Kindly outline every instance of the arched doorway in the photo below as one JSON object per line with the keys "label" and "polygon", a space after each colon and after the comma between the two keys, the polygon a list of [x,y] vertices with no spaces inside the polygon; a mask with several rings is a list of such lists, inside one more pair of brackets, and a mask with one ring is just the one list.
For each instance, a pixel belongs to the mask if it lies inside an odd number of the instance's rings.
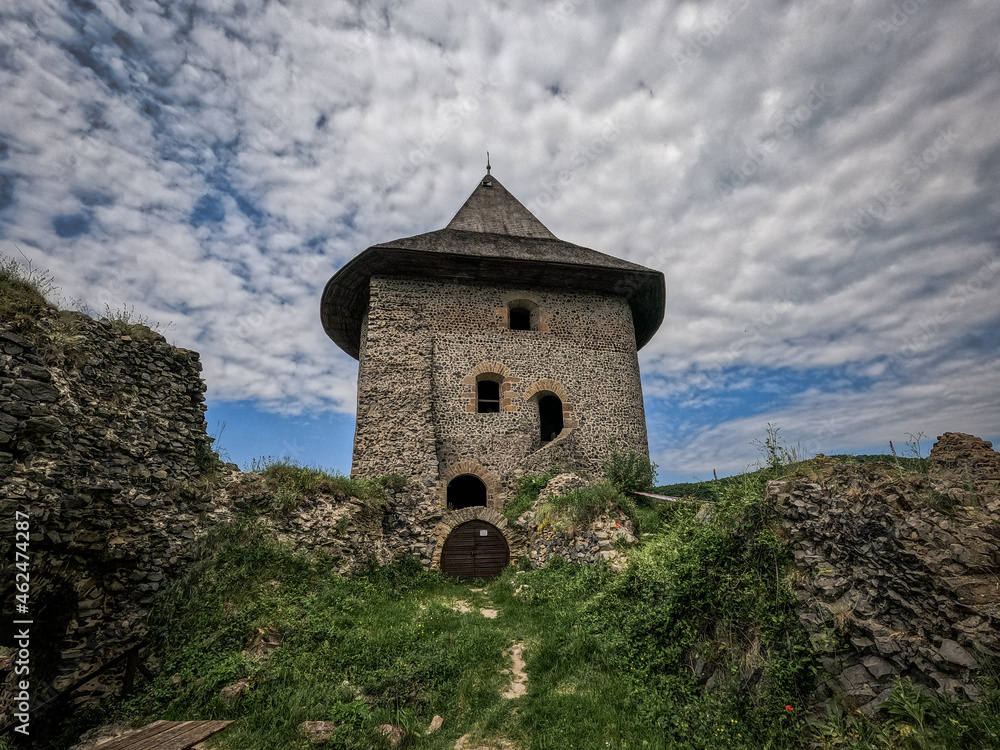
{"label": "arched doorway", "polygon": [[563,408],[561,400],[557,396],[549,394],[540,398],[538,402],[541,436],[541,443],[546,443],[554,439],[563,430]]}
{"label": "arched doorway", "polygon": [[487,489],[484,483],[476,476],[469,474],[465,474],[454,478],[447,486],[447,506],[449,510],[458,510],[469,507],[487,505]]}
{"label": "arched doorway", "polygon": [[478,578],[489,579],[498,578],[510,562],[510,553],[508,544],[502,533],[490,523],[477,519],[460,524],[455,527],[444,542],[440,559],[441,569],[445,574],[464,580],[469,580]]}

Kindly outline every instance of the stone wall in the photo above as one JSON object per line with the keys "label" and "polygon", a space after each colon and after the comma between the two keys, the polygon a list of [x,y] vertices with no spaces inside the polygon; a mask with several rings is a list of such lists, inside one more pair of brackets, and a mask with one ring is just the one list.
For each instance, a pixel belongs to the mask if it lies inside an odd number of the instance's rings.
{"label": "stone wall", "polygon": [[430,568],[435,549],[434,532],[443,515],[435,500],[419,486],[386,490],[385,500],[364,500],[351,496],[321,492],[299,499],[295,507],[286,512],[267,511],[274,490],[260,474],[244,473],[231,470],[214,494],[213,501],[223,521],[247,511],[258,517],[282,541],[289,543],[294,549],[319,550],[329,555],[341,574],[349,575],[372,563],[385,564],[404,555],[411,556]]}
{"label": "stone wall", "polygon": [[[205,428],[201,367],[197,353],[173,347],[149,329],[136,329],[134,336],[82,314],[49,310],[25,336],[0,329],[0,544],[3,548],[4,611],[12,612],[14,575],[13,526],[15,509],[30,516],[30,598],[28,604],[32,625],[32,683],[37,704],[53,686],[56,690],[120,652],[141,633],[141,625],[156,590],[190,559],[190,544],[202,519],[214,511],[196,490],[204,469],[215,463]],[[10,618],[3,622],[3,644],[11,645]]]}
{"label": "stone wall", "polygon": [[957,433],[946,433],[938,438],[930,453],[928,460],[936,473],[943,476],[948,475],[971,482],[978,487],[983,485],[988,491],[988,484],[1000,482],[1000,452],[994,451],[991,443],[974,436]]}
{"label": "stone wall", "polygon": [[[613,437],[625,449],[648,452],[643,405],[631,312],[624,299],[600,294],[513,289],[501,285],[375,277],[371,280],[369,312],[364,330],[359,367],[359,403],[353,474],[374,476],[398,471],[438,491],[442,476],[457,463],[474,462],[498,477],[503,492],[511,492],[519,476],[560,465],[597,478],[607,453],[608,440]],[[557,440],[541,444],[537,398],[551,392],[562,399],[564,428]],[[483,376],[500,382],[502,404],[500,413],[475,412],[475,382]],[[538,330],[524,331],[507,329],[508,304],[519,299],[534,304]]]}
{"label": "stone wall", "polygon": [[627,563],[624,546],[637,542],[630,521],[623,516],[616,518],[603,515],[578,528],[558,528],[547,519],[539,523],[539,508],[549,499],[589,486],[587,479],[572,473],[563,473],[551,478],[530,508],[518,518],[516,526],[524,531],[527,538],[527,558],[532,568],[541,568],[557,555],[567,562],[586,565],[606,563],[617,569],[623,569]]}
{"label": "stone wall", "polygon": [[[976,675],[984,657],[1000,655],[1000,496],[997,481],[986,479],[975,467],[995,466],[995,454],[988,462],[969,464],[963,478],[941,468],[941,462],[932,462],[930,474],[907,473],[894,464],[829,465],[816,476],[770,482],[767,490],[789,539],[800,572],[794,580],[801,620],[821,653],[828,678],[823,688],[827,698],[841,693],[867,712],[877,709],[890,693],[893,678],[899,674],[940,695],[977,699]],[[982,447],[982,440],[947,433],[935,448],[931,456],[960,455],[971,445]]]}

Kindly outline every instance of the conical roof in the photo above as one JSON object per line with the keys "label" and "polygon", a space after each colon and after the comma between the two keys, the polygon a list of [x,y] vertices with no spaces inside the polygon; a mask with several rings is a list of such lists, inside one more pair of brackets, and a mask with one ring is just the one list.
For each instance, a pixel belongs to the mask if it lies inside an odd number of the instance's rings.
{"label": "conical roof", "polygon": [[482,180],[455,216],[446,227],[446,229],[554,240],[558,239],[497,180],[488,173]]}
{"label": "conical roof", "polygon": [[665,298],[665,281],[661,272],[558,239],[494,177],[487,173],[445,229],[374,245],[348,262],[328,281],[321,300],[321,320],[328,335],[349,355],[359,357],[361,323],[368,305],[369,279],[374,275],[440,278],[494,283],[498,280],[520,286],[608,293],[625,297],[632,309],[638,348],[646,344],[662,322]]}

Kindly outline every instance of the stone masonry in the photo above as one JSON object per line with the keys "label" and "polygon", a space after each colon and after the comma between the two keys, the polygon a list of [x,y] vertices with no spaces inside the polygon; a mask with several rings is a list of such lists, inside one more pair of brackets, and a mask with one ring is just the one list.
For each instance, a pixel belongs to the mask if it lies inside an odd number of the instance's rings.
{"label": "stone masonry", "polygon": [[890,694],[894,677],[909,677],[924,689],[947,697],[978,698],[975,675],[985,659],[1000,657],[1000,482],[989,478],[999,456],[978,450],[990,445],[970,436],[949,433],[941,437],[931,457],[960,456],[974,445],[978,462],[961,465],[961,475],[933,460],[928,474],[908,472],[893,464],[829,465],[815,475],[770,482],[767,492],[786,531],[800,572],[794,580],[801,620],[824,661],[826,695],[843,694],[865,711],[875,711]]}
{"label": "stone masonry", "polygon": [[[197,353],[173,347],[145,328],[139,341],[106,321],[95,321],[82,314],[50,310],[25,336],[0,328],[0,544],[2,548],[5,611],[11,611],[14,579],[13,528],[15,509],[29,514],[30,592],[27,612],[34,621],[32,679],[36,702],[43,700],[50,688],[57,689],[118,654],[138,637],[155,592],[192,557],[191,543],[201,516],[212,509],[192,490],[215,460],[205,428],[201,367]],[[4,624],[3,643],[10,646],[9,618]]]}
{"label": "stone masonry", "polygon": [[[374,277],[371,281],[371,298],[359,368],[359,409],[352,472],[365,477],[401,472],[436,490],[446,469],[461,462],[473,462],[498,478],[500,494],[511,491],[519,476],[558,466],[574,469],[593,478],[599,478],[610,438],[627,450],[648,451],[638,364],[630,311],[624,300],[599,294],[517,290],[494,285]],[[548,321],[547,331],[509,330],[504,317],[506,296],[535,298]],[[550,392],[561,396],[564,428],[556,440],[541,445],[537,394]],[[500,413],[475,413],[475,382],[486,375],[501,382],[502,407]]]}

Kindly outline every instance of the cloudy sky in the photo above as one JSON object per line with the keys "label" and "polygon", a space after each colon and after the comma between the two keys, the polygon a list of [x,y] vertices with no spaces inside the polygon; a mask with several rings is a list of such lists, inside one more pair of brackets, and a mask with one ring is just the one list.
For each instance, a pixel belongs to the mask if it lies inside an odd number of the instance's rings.
{"label": "cloudy sky", "polygon": [[165,325],[169,341],[201,352],[208,386],[209,427],[236,463],[271,454],[348,471],[357,364],[325,338],[317,313],[322,286],[341,265],[372,243],[442,228],[474,188],[490,151],[495,174],[556,236],[664,271],[668,303],[663,327],[640,354],[652,451],[664,482],[736,472],[760,457],[750,442],[770,423],[806,452],[882,452],[920,433],[932,438],[950,429],[1000,439],[1000,5],[992,0],[631,2],[584,0],[494,2],[174,2],[142,0],[0,1],[0,251],[52,271],[63,299],[100,309],[126,306]]}

